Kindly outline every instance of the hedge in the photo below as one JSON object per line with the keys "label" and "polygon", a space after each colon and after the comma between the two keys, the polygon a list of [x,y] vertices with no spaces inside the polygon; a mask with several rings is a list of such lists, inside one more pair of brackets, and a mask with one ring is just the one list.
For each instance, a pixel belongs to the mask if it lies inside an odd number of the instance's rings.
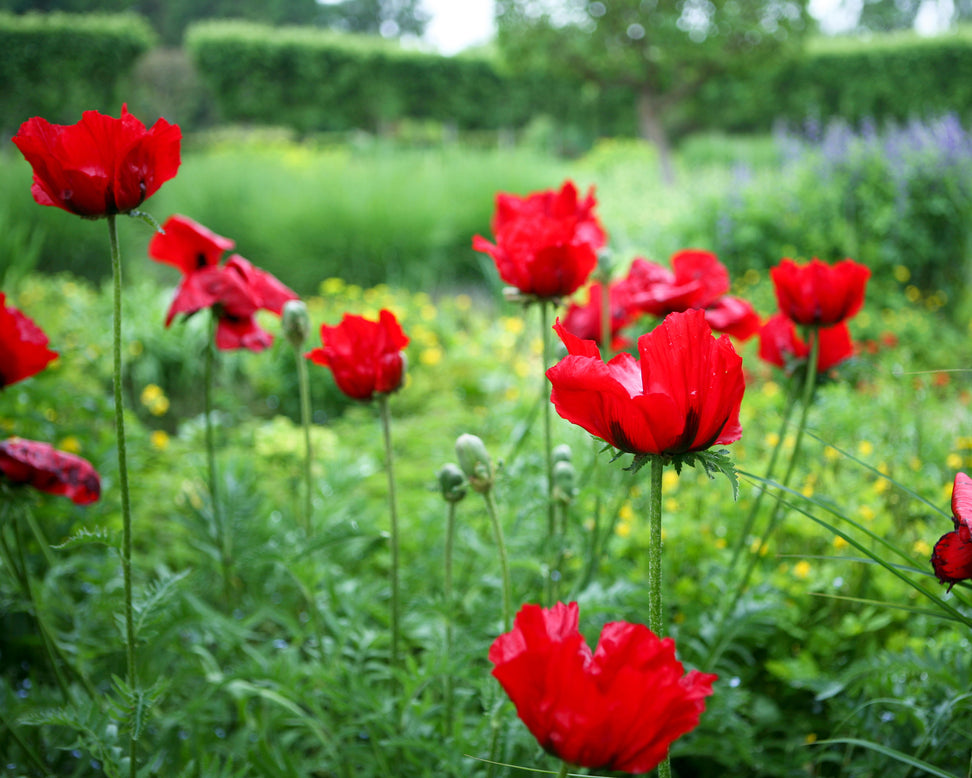
{"label": "hedge", "polygon": [[187,31],[185,45],[204,80],[212,91],[223,120],[287,125],[303,132],[377,128],[405,117],[454,123],[459,128],[472,130],[522,126],[539,113],[550,115],[562,122],[580,125],[605,134],[633,130],[633,116],[617,120],[618,109],[604,111],[613,94],[564,79],[549,78],[539,74],[511,75],[503,72],[492,59],[470,56],[450,57],[403,49],[393,42],[311,28],[275,28],[238,21],[199,22]]}
{"label": "hedge", "polygon": [[156,42],[152,31],[142,18],[135,15],[66,14],[62,13],[14,15],[0,12],[0,85],[0,128],[12,132],[28,117],[40,115],[55,123],[74,123],[85,109],[94,109],[117,116],[120,112],[121,86],[127,79],[137,58]]}
{"label": "hedge", "polygon": [[[333,33],[313,28],[277,28],[238,22],[203,22],[189,29],[185,45],[213,92],[224,120],[288,125],[304,133],[319,130],[375,129],[404,117],[452,122],[464,130],[523,126],[538,115],[546,115],[565,126],[573,126],[590,136],[635,134],[634,95],[625,88],[603,89],[559,76],[505,71],[495,60],[481,56],[447,57],[402,49],[392,42]],[[727,76],[710,80],[696,97],[668,118],[676,135],[696,129],[732,131],[767,131],[779,118],[800,121],[810,116],[824,121],[837,115],[855,123],[863,119],[898,120],[953,111],[968,112],[972,106],[972,31],[965,30],[933,38],[896,34],[863,39],[845,38],[812,40],[802,55],[741,79]]]}
{"label": "hedge", "polygon": [[864,39],[845,37],[812,39],[801,57],[743,79],[712,79],[680,119],[686,127],[739,131],[766,131],[780,118],[797,124],[809,118],[823,123],[837,116],[857,126],[866,119],[884,123],[956,113],[966,120],[972,119],[972,27],[933,37],[922,37],[912,33],[887,34]]}

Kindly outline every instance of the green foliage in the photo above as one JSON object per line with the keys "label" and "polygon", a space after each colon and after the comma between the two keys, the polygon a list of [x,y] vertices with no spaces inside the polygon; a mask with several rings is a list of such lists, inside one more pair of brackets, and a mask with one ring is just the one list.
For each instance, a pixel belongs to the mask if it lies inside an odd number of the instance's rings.
{"label": "green foliage", "polygon": [[53,123],[71,124],[79,120],[82,111],[94,109],[117,116],[123,99],[121,92],[136,60],[154,43],[154,36],[144,20],[134,15],[111,15],[29,14],[20,17],[0,12],[0,82],[5,85],[0,98],[0,105],[4,134],[12,134],[22,121],[39,114]]}
{"label": "green foliage", "polygon": [[819,257],[830,262],[849,256],[869,266],[874,274],[873,293],[895,284],[904,285],[912,299],[924,301],[934,311],[951,298],[959,303],[948,308],[958,319],[967,314],[965,291],[972,251],[972,138],[953,114],[933,120],[886,127],[880,132],[871,124],[856,133],[844,122],[832,122],[822,130],[809,124],[805,135],[782,133],[776,138],[783,161],[782,167],[738,168],[734,187],[703,202],[681,223],[683,240],[712,247],[729,267],[739,273],[748,268],[769,268],[783,256]]}
{"label": "green foliage", "polygon": [[740,132],[767,131],[779,120],[801,123],[809,117],[824,123],[838,117],[854,125],[866,121],[885,122],[934,117],[949,112],[957,112],[966,121],[972,98],[972,28],[962,27],[940,36],[924,37],[911,33],[876,35],[865,38],[812,38],[801,56],[780,62],[741,78],[734,76],[713,78],[700,89],[698,98],[676,117],[678,126]]}

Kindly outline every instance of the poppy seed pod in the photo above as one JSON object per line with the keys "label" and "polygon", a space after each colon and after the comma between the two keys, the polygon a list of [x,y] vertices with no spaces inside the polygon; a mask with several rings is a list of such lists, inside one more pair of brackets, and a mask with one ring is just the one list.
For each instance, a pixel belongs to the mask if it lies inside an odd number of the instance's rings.
{"label": "poppy seed pod", "polygon": [[300,348],[306,340],[310,332],[310,323],[306,305],[302,300],[296,299],[287,301],[283,306],[281,327],[284,336],[295,349]]}
{"label": "poppy seed pod", "polygon": [[477,436],[466,433],[459,436],[456,442],[455,448],[460,467],[472,488],[479,493],[486,493],[491,489],[494,482],[494,472],[491,459],[482,440]]}
{"label": "poppy seed pod", "polygon": [[455,463],[449,463],[442,466],[437,473],[437,478],[441,494],[446,502],[452,503],[456,503],[460,501],[465,497],[467,492],[465,478],[461,469]]}

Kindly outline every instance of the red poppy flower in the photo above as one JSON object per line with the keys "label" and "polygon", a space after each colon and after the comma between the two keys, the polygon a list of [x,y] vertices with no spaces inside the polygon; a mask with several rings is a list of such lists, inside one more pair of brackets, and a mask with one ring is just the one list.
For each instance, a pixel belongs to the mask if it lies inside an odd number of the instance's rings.
{"label": "red poppy flower", "polygon": [[553,298],[569,295],[582,286],[596,265],[598,250],[606,243],[606,237],[593,211],[596,203],[592,188],[584,199],[579,201],[576,186],[568,180],[558,192],[548,190],[531,194],[524,198],[504,193],[497,194],[492,226],[496,241],[495,245],[477,234],[473,240],[473,249],[492,256],[502,280],[526,294],[544,298]]}
{"label": "red poppy flower", "polygon": [[5,306],[6,295],[0,291],[0,388],[27,378],[41,371],[59,355],[47,347],[49,340],[43,332],[31,319],[15,308]]}
{"label": "red poppy flower", "polygon": [[870,275],[870,269],[847,258],[831,266],[814,257],[808,264],[800,265],[789,259],[782,260],[780,264],[770,270],[775,289],[780,311],[796,323],[809,326],[833,326],[855,315],[863,305],[867,281]]}
{"label": "red poppy flower", "polygon": [[128,213],[157,191],[162,184],[176,175],[180,162],[181,130],[160,117],[149,130],[122,105],[120,120],[94,111],[85,111],[80,122],[73,125],[55,125],[40,117],[34,117],[23,123],[12,140],[33,168],[32,196],[41,205],[54,206],[84,217],[97,218],[120,213]]}
{"label": "red poppy flower", "polygon": [[[768,319],[760,330],[759,357],[791,374],[796,365],[807,362],[810,350],[809,344],[798,336],[795,324],[782,313],[778,313]],[[820,338],[820,346],[817,363],[817,373],[823,373],[854,356],[854,347],[847,324],[843,322],[831,327],[822,327],[815,330],[816,336]]]}
{"label": "red poppy flower", "polygon": [[709,306],[729,290],[730,284],[728,271],[712,252],[691,249],[678,252],[671,257],[672,271],[642,258],[635,258],[627,276],[633,306],[642,312],[661,318],[670,313]]}
{"label": "red poppy flower", "polygon": [[254,315],[260,309],[280,315],[286,301],[299,297],[271,274],[257,268],[241,256],[234,254],[222,265],[218,264],[222,254],[234,246],[232,240],[216,234],[187,217],[176,215],[169,218],[163,226],[164,232],[155,234],[149,246],[149,255],[154,260],[175,266],[185,274],[170,307],[165,322],[167,328],[178,313],[189,316],[203,309],[212,309],[217,317],[215,344],[221,350],[244,348],[258,352],[272,345],[273,336],[257,325]]}
{"label": "red poppy flower", "polygon": [[931,558],[933,569],[940,582],[948,584],[948,592],[957,583],[963,580],[972,579],[972,479],[964,473],[956,473],[954,482],[951,502],[954,530],[943,535],[935,545]]}
{"label": "red poppy flower", "polygon": [[369,401],[377,393],[387,394],[399,389],[404,379],[405,361],[402,352],[409,341],[393,313],[382,309],[377,322],[352,314],[346,314],[338,326],[322,325],[321,332],[323,346],[306,353],[305,357],[320,365],[329,367],[340,390],[350,398]]}
{"label": "red poppy flower", "polygon": [[10,481],[19,484],[26,484],[46,493],[65,496],[77,504],[88,504],[100,498],[100,478],[96,470],[87,460],[72,454],[54,449],[50,444],[14,437],[0,442],[0,473]]}
{"label": "red poppy flower", "polygon": [[693,670],[686,674],[676,655],[672,638],[661,639],[643,625],[616,621],[605,625],[593,654],[578,629],[579,610],[576,603],[557,603],[550,609],[528,604],[519,609],[512,631],[501,635],[492,643],[488,656],[494,667],[493,673],[517,708],[517,714],[545,750],[572,765],[634,773],[648,772],[664,759],[672,742],[696,727],[717,676]]}
{"label": "red poppy flower", "polygon": [[[580,338],[593,340],[602,343],[602,284],[593,282],[588,289],[588,301],[583,304],[575,301],[569,304],[565,313],[562,324],[567,331]],[[619,333],[630,321],[629,306],[626,297],[626,288],[623,282],[617,281],[610,284],[608,290],[610,309],[610,325],[613,350],[619,350],[626,347],[626,341],[618,337]]]}
{"label": "red poppy flower", "polygon": [[713,331],[730,335],[740,341],[744,341],[756,334],[760,328],[760,318],[751,303],[738,297],[723,295],[704,309],[706,320]]}
{"label": "red poppy flower", "polygon": [[745,387],[741,360],[726,335],[715,340],[701,310],[670,314],[658,327],[638,339],[639,360],[624,352],[605,364],[594,341],[581,340],[565,330],[558,320],[555,327],[569,354],[546,372],[552,386],[551,399],[559,415],[622,451],[640,455],[671,455],[703,450],[717,444],[727,444],[741,438],[739,411]]}

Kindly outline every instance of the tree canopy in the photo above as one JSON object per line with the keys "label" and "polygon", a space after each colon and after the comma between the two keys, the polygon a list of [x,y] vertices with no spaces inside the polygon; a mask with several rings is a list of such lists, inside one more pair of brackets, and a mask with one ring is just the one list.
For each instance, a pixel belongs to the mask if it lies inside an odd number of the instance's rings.
{"label": "tree canopy", "polygon": [[640,133],[659,147],[665,178],[672,178],[664,116],[672,106],[694,94],[710,78],[724,73],[744,72],[793,51],[811,25],[806,0],[559,0],[497,0],[498,43],[505,58],[513,67],[533,67],[572,75],[601,86],[625,85],[635,92]]}

